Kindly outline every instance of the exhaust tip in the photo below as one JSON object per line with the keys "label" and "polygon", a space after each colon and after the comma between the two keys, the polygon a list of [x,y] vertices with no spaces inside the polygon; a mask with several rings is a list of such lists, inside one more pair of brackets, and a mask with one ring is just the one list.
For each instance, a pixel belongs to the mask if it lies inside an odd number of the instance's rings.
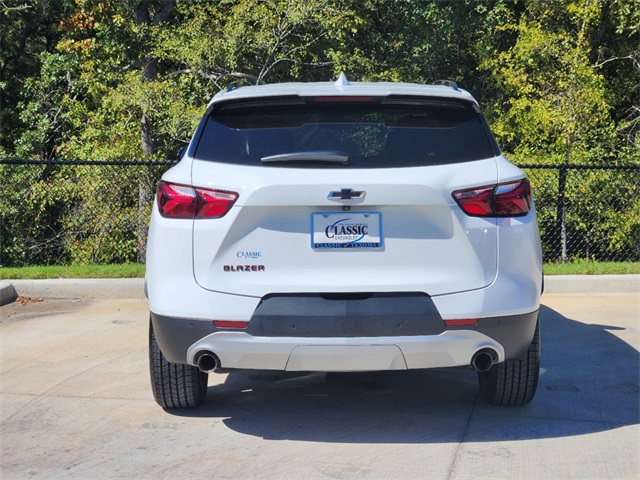
{"label": "exhaust tip", "polygon": [[485,372],[491,369],[498,357],[497,353],[491,349],[482,349],[474,354],[471,361],[471,365],[479,372]]}
{"label": "exhaust tip", "polygon": [[197,365],[200,370],[205,373],[213,372],[219,368],[220,362],[217,356],[210,352],[202,352],[197,358]]}

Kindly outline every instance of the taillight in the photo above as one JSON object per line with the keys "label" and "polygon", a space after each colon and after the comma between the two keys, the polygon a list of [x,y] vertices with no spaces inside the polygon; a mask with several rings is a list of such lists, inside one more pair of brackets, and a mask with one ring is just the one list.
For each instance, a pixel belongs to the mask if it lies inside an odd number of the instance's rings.
{"label": "taillight", "polygon": [[518,181],[486,186],[477,187],[469,189],[459,190],[452,193],[453,197],[466,214],[471,216],[490,217],[499,217],[520,216],[525,215],[530,211],[531,203],[531,194],[530,183],[526,178]]}
{"label": "taillight", "polygon": [[203,189],[161,181],[158,187],[157,196],[158,208],[161,215],[165,217],[184,219],[205,218],[221,218],[227,213],[238,198],[238,193],[215,190]]}
{"label": "taillight", "polygon": [[157,196],[158,207],[161,215],[165,217],[180,218],[194,218],[197,207],[197,196],[194,189],[191,187],[160,182],[158,187]]}
{"label": "taillight", "polygon": [[196,214],[196,218],[221,218],[226,214],[235,202],[238,196],[237,193],[214,190],[196,189],[199,199],[198,206],[198,210]]}

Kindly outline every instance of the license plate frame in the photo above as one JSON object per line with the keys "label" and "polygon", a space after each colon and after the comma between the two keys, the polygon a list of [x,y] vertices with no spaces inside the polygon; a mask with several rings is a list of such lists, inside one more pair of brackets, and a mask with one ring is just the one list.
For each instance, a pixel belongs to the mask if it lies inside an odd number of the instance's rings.
{"label": "license plate frame", "polygon": [[315,250],[383,250],[382,216],[380,212],[313,212],[311,216],[311,248]]}

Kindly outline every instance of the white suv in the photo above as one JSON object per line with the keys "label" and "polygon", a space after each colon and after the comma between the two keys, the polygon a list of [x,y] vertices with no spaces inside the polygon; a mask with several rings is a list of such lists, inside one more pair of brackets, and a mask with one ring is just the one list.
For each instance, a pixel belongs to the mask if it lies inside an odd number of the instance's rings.
{"label": "white suv", "polygon": [[219,369],[262,369],[296,371],[373,371],[475,366],[483,398],[495,405],[524,405],[534,397],[540,365],[538,312],[542,285],[541,247],[530,186],[522,171],[504,159],[473,96],[453,84],[349,83],[343,75],[336,83],[294,83],[241,88],[220,93],[211,100],[184,157],[160,181],[149,232],[146,284],[151,313],[149,342],[151,382],[156,401],[165,408],[195,407],[205,400],[209,372]]}

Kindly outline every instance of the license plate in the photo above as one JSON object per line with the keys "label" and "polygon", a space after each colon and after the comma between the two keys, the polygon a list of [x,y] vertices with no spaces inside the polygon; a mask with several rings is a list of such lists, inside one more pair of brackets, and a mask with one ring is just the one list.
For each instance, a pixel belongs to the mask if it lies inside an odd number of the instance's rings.
{"label": "license plate", "polygon": [[312,213],[311,220],[311,245],[313,249],[381,249],[383,245],[383,240],[381,226],[381,214],[377,212],[359,212],[321,213]]}

